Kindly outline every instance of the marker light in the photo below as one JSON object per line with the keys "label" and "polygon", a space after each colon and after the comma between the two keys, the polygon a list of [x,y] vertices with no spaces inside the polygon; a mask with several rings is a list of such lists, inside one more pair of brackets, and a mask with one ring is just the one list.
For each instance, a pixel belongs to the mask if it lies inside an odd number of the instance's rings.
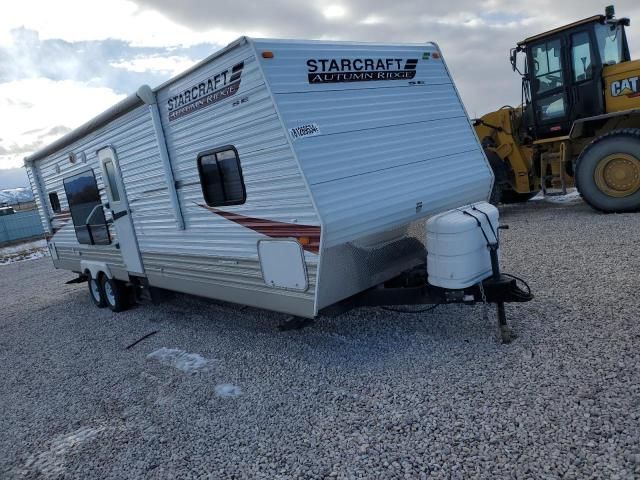
{"label": "marker light", "polygon": [[272,51],[263,51],[262,53],[262,57],[266,59],[274,58],[274,55]]}

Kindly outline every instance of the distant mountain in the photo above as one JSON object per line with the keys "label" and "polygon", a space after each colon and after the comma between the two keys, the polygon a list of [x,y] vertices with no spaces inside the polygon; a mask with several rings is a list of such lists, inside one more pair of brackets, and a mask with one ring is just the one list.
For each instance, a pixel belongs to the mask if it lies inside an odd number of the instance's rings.
{"label": "distant mountain", "polygon": [[4,169],[0,168],[0,190],[5,189],[11,189],[15,188],[24,187],[29,188],[29,183],[25,168],[18,167],[14,168]]}
{"label": "distant mountain", "polygon": [[0,190],[0,205],[5,203],[11,205],[27,202],[33,201],[34,198],[30,188],[26,188],[22,187],[24,188],[19,188]]}

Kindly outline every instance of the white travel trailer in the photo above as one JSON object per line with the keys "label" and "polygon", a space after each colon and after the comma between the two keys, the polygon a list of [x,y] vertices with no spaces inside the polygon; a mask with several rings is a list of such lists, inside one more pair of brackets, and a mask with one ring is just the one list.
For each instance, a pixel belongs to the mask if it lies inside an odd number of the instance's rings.
{"label": "white travel trailer", "polygon": [[[321,41],[291,41],[243,37],[157,88],[141,87],[136,93],[24,160],[46,231],[54,266],[72,271],[89,280],[89,289],[95,304],[118,310],[125,308],[127,286],[163,288],[312,318],[324,310],[418,268],[425,272],[426,217],[488,198],[494,178],[436,43],[404,45]],[[480,270],[456,272],[430,296],[444,301],[481,300],[482,280],[493,275],[485,244]],[[487,214],[473,230],[478,239],[484,226],[496,232]]]}

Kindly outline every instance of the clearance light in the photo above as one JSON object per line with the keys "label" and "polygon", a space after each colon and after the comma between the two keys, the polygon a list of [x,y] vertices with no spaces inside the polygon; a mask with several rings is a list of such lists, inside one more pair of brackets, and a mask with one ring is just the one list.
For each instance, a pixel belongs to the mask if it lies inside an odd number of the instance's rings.
{"label": "clearance light", "polygon": [[436,59],[440,58],[440,54],[437,52],[433,52],[431,56],[432,58]]}
{"label": "clearance light", "polygon": [[262,57],[266,59],[269,59],[274,58],[274,55],[272,51],[263,51],[262,53]]}
{"label": "clearance light", "polygon": [[310,243],[310,241],[309,237],[298,237],[298,241],[301,245],[306,246],[308,246]]}

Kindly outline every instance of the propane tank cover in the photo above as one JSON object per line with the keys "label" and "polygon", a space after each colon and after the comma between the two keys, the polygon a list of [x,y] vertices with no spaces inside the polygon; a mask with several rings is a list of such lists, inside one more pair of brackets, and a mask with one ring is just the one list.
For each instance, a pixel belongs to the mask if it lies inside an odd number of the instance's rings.
{"label": "propane tank cover", "polygon": [[469,287],[491,276],[492,270],[490,255],[487,239],[492,243],[497,241],[499,218],[498,208],[486,202],[480,202],[472,205],[465,206],[431,217],[426,224],[427,262],[428,283],[432,285],[450,289],[461,289]]}

